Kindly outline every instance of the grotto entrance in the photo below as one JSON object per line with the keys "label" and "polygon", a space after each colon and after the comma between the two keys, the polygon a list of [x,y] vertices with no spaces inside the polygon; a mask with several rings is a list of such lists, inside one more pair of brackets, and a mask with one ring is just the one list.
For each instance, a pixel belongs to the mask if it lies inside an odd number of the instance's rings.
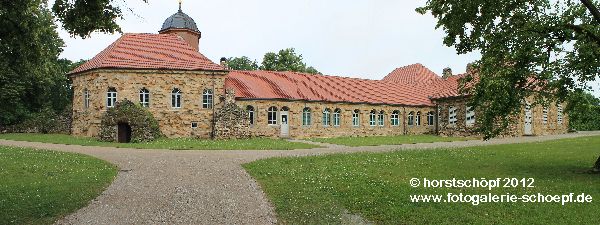
{"label": "grotto entrance", "polygon": [[120,143],[127,143],[131,142],[131,136],[132,132],[131,127],[128,123],[119,123],[117,126],[117,141]]}

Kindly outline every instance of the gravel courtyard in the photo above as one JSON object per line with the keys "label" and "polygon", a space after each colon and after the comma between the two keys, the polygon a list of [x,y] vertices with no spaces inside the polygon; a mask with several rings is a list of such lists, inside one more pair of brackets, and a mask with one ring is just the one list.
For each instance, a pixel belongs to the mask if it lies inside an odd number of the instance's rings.
{"label": "gravel courtyard", "polygon": [[417,149],[452,148],[487,145],[532,142],[586,136],[600,135],[600,131],[547,136],[497,139],[489,141],[472,140],[472,141],[414,144],[394,146],[348,147],[333,145],[325,145],[321,148],[315,149],[279,151],[188,151],[148,150],[79,146],[0,140],[0,145],[29,147],[87,154],[113,163],[121,169],[113,184],[88,206],[57,222],[57,224],[275,224],[277,220],[273,209],[258,185],[242,168],[241,164],[264,158],[286,156],[301,156],[336,153],[345,153],[367,151],[388,151],[402,149]]}

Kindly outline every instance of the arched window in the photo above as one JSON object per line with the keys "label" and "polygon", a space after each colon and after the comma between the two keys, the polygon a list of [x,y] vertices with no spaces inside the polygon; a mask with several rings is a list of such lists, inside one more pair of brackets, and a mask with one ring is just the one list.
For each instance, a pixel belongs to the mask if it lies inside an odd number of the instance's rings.
{"label": "arched window", "polygon": [[181,92],[178,88],[174,88],[172,91],[172,93],[171,98],[172,96],[171,102],[172,108],[181,108]]}
{"label": "arched window", "polygon": [[449,109],[449,117],[448,122],[449,120],[449,125],[456,125],[457,121],[457,112],[456,107],[452,106],[450,106]]}
{"label": "arched window", "polygon": [[117,90],[114,88],[112,87],[108,89],[107,94],[107,107],[110,108],[115,107],[117,100]]}
{"label": "arched window", "polygon": [[254,120],[255,116],[254,114],[255,110],[253,106],[248,105],[246,108],[246,109],[248,113],[249,121],[250,125],[254,125],[255,119]]}
{"label": "arched window", "polygon": [[558,104],[557,107],[557,122],[558,124],[562,124],[563,122],[563,109],[562,105]]}
{"label": "arched window", "polygon": [[302,125],[305,126],[310,126],[311,124],[311,109],[307,107],[303,109],[302,116]]}
{"label": "arched window", "polygon": [[374,110],[372,110],[369,115],[369,125],[372,126],[376,126],[376,111]]}
{"label": "arched window", "polygon": [[414,124],[414,112],[410,111],[412,112],[409,112],[408,117],[408,124],[409,126],[413,126]]}
{"label": "arched window", "polygon": [[84,94],[84,99],[83,104],[84,102],[84,108],[87,109],[89,108],[90,104],[90,97],[88,89],[84,89],[83,96]]}
{"label": "arched window", "polygon": [[378,125],[380,126],[384,126],[385,114],[385,113],[383,110],[379,112],[378,117]]}
{"label": "arched window", "polygon": [[140,105],[143,107],[149,107],[150,99],[150,92],[146,88],[142,88],[139,93]]}
{"label": "arched window", "polygon": [[548,106],[544,106],[543,109],[543,114],[542,121],[543,119],[543,124],[547,124],[548,122],[548,113],[549,109]]}
{"label": "arched window", "polygon": [[421,113],[420,111],[416,113],[415,124],[416,126],[420,126],[421,124]]}
{"label": "arched window", "polygon": [[336,126],[340,126],[340,123],[341,109],[338,108],[334,110],[333,117],[333,125]]}
{"label": "arched window", "polygon": [[400,123],[399,116],[399,112],[398,110],[394,110],[391,115],[391,121],[390,121],[392,126],[399,126],[399,121]]}
{"label": "arched window", "polygon": [[469,106],[467,106],[466,109],[466,118],[465,122],[467,127],[473,126],[475,123],[476,118],[475,117],[475,113],[473,107]]}
{"label": "arched window", "polygon": [[327,108],[323,111],[323,115],[322,122],[323,126],[330,126],[331,112],[329,108]]}
{"label": "arched window", "polygon": [[356,127],[360,126],[360,111],[357,109],[353,111],[352,118],[352,124],[355,128]]}
{"label": "arched window", "polygon": [[213,107],[213,94],[212,90],[208,89],[206,89],[203,91],[202,104],[202,108],[207,109],[209,109]]}
{"label": "arched window", "polygon": [[276,107],[273,106],[268,109],[268,124],[271,125],[276,125],[277,123],[277,111],[278,113],[277,107]]}
{"label": "arched window", "polygon": [[435,122],[435,113],[433,111],[429,111],[431,112],[428,112],[427,117],[427,121],[429,126],[433,126]]}

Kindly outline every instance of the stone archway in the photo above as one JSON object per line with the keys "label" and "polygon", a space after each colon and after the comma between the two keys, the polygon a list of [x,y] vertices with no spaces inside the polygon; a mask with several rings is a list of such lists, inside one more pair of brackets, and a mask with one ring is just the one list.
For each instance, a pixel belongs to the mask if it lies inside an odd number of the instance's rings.
{"label": "stone archway", "polygon": [[128,142],[139,142],[152,141],[162,136],[158,123],[151,113],[144,108],[126,99],[117,103],[114,108],[109,108],[104,114],[102,118],[100,132],[98,138],[102,141],[127,143]]}

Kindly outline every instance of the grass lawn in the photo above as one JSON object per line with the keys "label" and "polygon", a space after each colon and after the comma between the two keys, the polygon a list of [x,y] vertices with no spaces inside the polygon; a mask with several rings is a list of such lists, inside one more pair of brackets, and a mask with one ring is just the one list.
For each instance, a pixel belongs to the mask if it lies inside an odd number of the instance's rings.
{"label": "grass lawn", "polygon": [[[259,183],[275,207],[279,222],[283,224],[338,224],[351,218],[361,218],[379,224],[600,224],[600,174],[586,174],[600,154],[600,137],[586,137],[537,143],[473,147],[451,150],[401,151],[386,153],[362,153],[293,158],[276,158],[257,161],[243,166]],[[572,193],[586,193],[593,197],[593,203],[568,203],[564,206],[558,203],[482,203],[476,206],[469,203],[411,203],[410,194],[441,194],[445,200],[448,193],[479,194],[529,194],[560,195]],[[503,178],[535,178],[534,188],[497,188],[490,191],[484,188],[412,188],[409,183],[412,178],[444,179]]]}
{"label": "grass lawn", "polygon": [[0,139],[49,143],[75,145],[92,146],[102,146],[124,148],[153,149],[188,150],[279,150],[304,149],[319,147],[310,144],[290,142],[285,140],[277,139],[258,138],[243,140],[214,140],[192,139],[162,139],[151,142],[143,143],[122,143],[100,142],[93,138],[85,137],[78,137],[60,134],[22,134],[0,134]]}
{"label": "grass lawn", "polygon": [[0,146],[0,224],[51,224],[60,218],[85,206],[102,192],[113,180],[117,173],[116,167],[104,161],[87,156],[78,154]]}
{"label": "grass lawn", "polygon": [[381,136],[359,137],[347,137],[325,138],[320,138],[308,139],[316,142],[328,143],[355,147],[356,146],[367,146],[390,145],[410,144],[419,143],[444,142],[459,141],[472,140],[476,138],[458,137],[444,137],[432,135],[402,135],[398,136]]}

